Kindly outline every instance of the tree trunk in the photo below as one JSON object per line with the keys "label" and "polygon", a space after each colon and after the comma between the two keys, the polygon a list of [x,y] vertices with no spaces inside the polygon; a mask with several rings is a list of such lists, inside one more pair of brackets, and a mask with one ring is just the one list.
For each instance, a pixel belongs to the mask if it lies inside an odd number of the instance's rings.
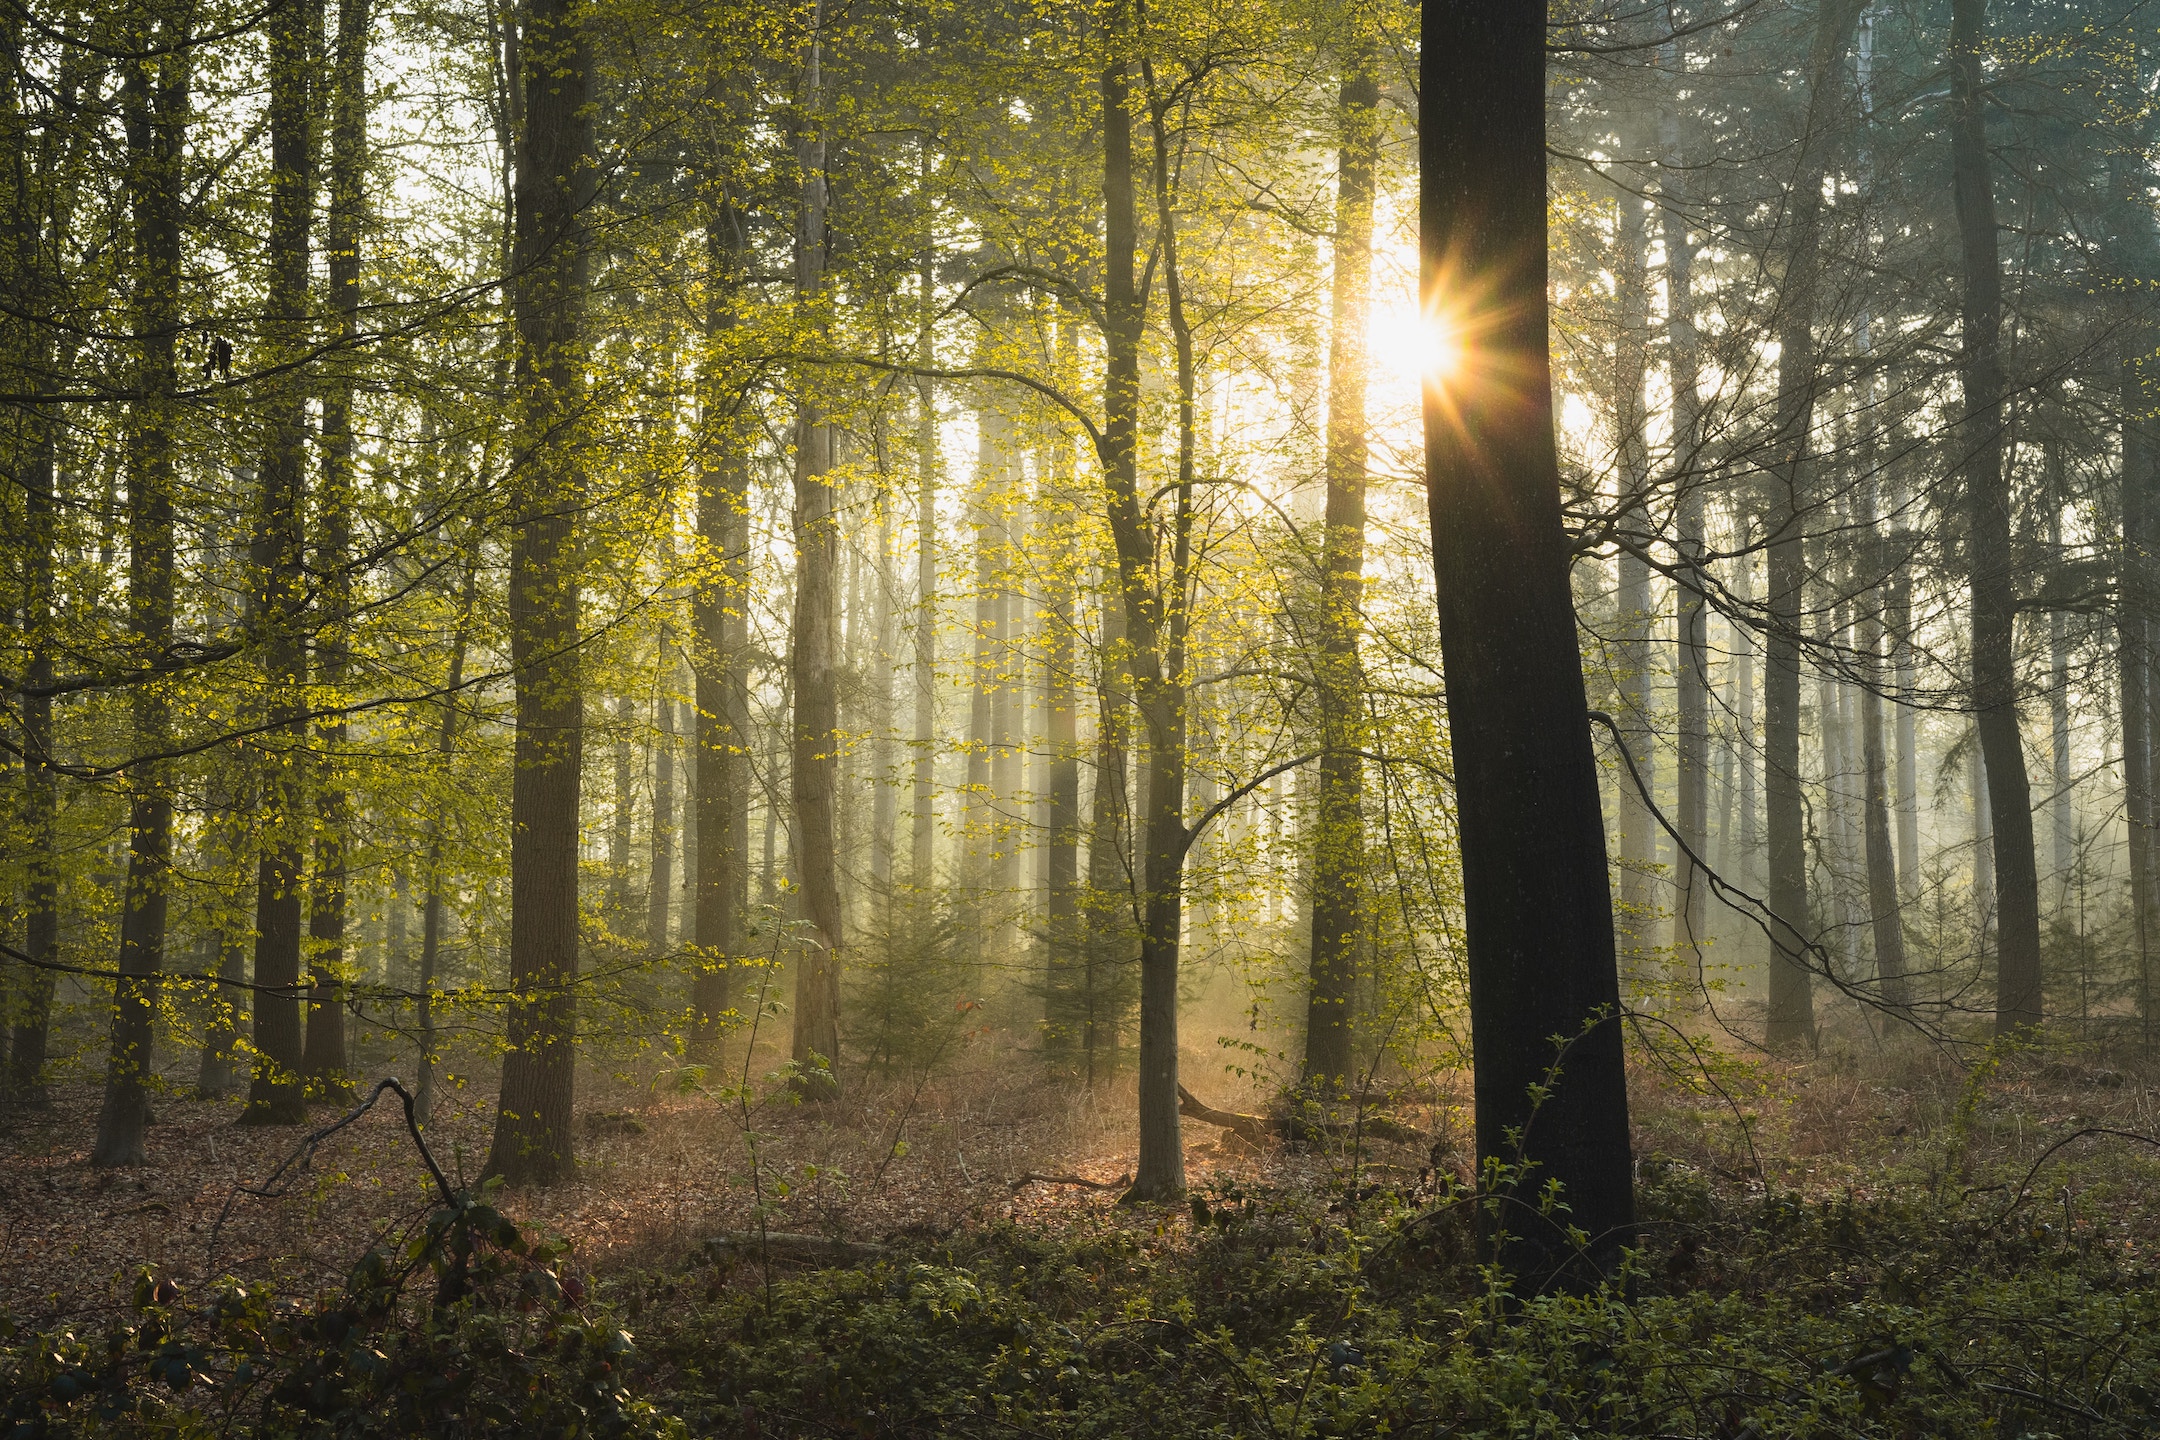
{"label": "tree trunk", "polygon": [[[129,621],[136,663],[147,664],[166,654],[173,640],[178,421],[175,343],[180,326],[184,139],[190,104],[193,48],[184,26],[170,34],[160,25],[140,37],[159,48],[157,59],[133,64],[119,96],[128,153],[126,183],[136,228],[136,280],[133,321],[141,395],[130,417],[129,549]],[[100,1167],[144,1164],[157,982],[164,954],[173,809],[171,763],[152,760],[131,772],[128,867],[123,896],[118,971],[103,1100],[90,1161]],[[137,684],[129,696],[136,752],[156,755],[170,742],[170,702],[163,684]]]}
{"label": "tree trunk", "polygon": [[744,952],[742,930],[748,905],[748,816],[752,767],[748,696],[750,474],[743,400],[727,391],[719,346],[735,322],[747,245],[743,215],[723,183],[712,197],[707,229],[709,292],[703,386],[704,446],[698,485],[699,581],[694,591],[692,661],[696,701],[694,779],[697,841],[691,922],[697,953],[694,967],[692,1058],[708,1065],[717,1059],[724,1020],[733,1005],[731,964]]}
{"label": "tree trunk", "polygon": [[1656,907],[1657,830],[1649,800],[1656,795],[1656,727],[1652,713],[1652,631],[1654,619],[1650,568],[1640,548],[1648,545],[1651,533],[1647,509],[1650,474],[1644,396],[1647,365],[1648,319],[1647,226],[1641,199],[1630,188],[1617,189],[1614,281],[1617,322],[1613,377],[1613,417],[1618,477],[1617,522],[1623,545],[1616,562],[1614,669],[1618,695],[1616,719],[1635,763],[1635,774],[1617,776],[1620,829],[1618,936],[1623,973],[1635,984],[1647,983],[1647,953],[1654,940],[1652,920]]}
{"label": "tree trunk", "polygon": [[1858,0],[1819,0],[1810,59],[1807,117],[1785,219],[1785,275],[1778,297],[1780,357],[1778,366],[1774,473],[1769,480],[1768,627],[1764,684],[1767,848],[1772,926],[1765,1043],[1776,1050],[1814,1041],[1815,1031],[1804,802],[1800,771],[1800,655],[1802,592],[1806,577],[1803,540],[1816,503],[1812,490],[1814,415],[1820,378],[1813,329],[1818,301],[1821,193],[1842,85],[1844,60],[1861,6]]}
{"label": "tree trunk", "polygon": [[[1709,665],[1705,592],[1705,477],[1699,473],[1701,456],[1700,345],[1693,292],[1695,250],[1687,220],[1686,164],[1678,137],[1680,102],[1676,93],[1666,111],[1660,144],[1668,167],[1660,178],[1660,229],[1666,258],[1667,356],[1672,402],[1672,437],[1669,464],[1676,493],[1676,549],[1687,576],[1676,588],[1675,716],[1676,726],[1676,828],[1696,855],[1708,854],[1709,740]],[[1685,852],[1675,855],[1676,886],[1672,946],[1688,984],[1701,987],[1708,884]],[[1678,85],[1685,73],[1684,56],[1676,43],[1665,48],[1662,61]]]}
{"label": "tree trunk", "polygon": [[[831,469],[831,431],[811,399],[799,407],[796,429],[794,532],[797,550],[796,591],[792,633],[793,745],[791,780],[795,849],[805,928],[795,979],[792,1051],[800,1091],[817,1099],[838,1096],[840,966],[844,938],[835,848],[840,748],[836,663],[839,526]],[[797,254],[796,294],[804,303],[817,303],[825,288],[826,139],[815,127],[803,139],[800,155],[803,178]],[[805,86],[812,127],[821,124],[820,38],[812,34]]]}
{"label": "tree trunk", "polygon": [[1111,572],[1101,584],[1096,721],[1085,899],[1086,917],[1078,1009],[1084,1078],[1091,1087],[1101,1075],[1106,1051],[1114,1047],[1128,1011],[1126,978],[1136,949],[1135,898],[1129,800],[1130,692],[1123,602]]}
{"label": "tree trunk", "polygon": [[670,905],[674,882],[675,783],[674,764],[676,702],[674,698],[673,635],[663,626],[658,647],[662,660],[654,707],[657,738],[654,746],[652,820],[649,854],[647,898],[644,943],[648,956],[656,959],[668,952]]}
{"label": "tree trunk", "polygon": [[574,419],[582,408],[588,256],[585,226],[595,192],[590,42],[582,24],[583,8],[566,0],[526,0],[519,37],[525,125],[517,163],[515,236],[508,296],[518,339],[515,379],[524,467],[514,495],[509,610],[516,730],[511,815],[510,979],[518,993],[510,1005],[500,1101],[484,1173],[513,1183],[553,1183],[574,1173],[575,1016],[579,957],[578,864],[584,699],[578,646],[581,591],[575,521],[585,488]]}
{"label": "tree trunk", "polygon": [[2010,485],[2003,464],[2003,376],[2000,349],[2001,282],[1991,167],[1985,132],[1983,66],[1986,0],[1953,0],[1950,54],[1954,195],[1963,261],[1959,369],[1965,404],[1957,432],[1968,512],[1972,599],[1973,704],[1986,766],[1995,867],[1997,924],[1997,1033],[2038,1025],[2043,1016],[2037,874],[2029,787],[2017,706],[2014,634],[2016,606]]}
{"label": "tree trunk", "polygon": [[1381,133],[1376,41],[1361,25],[1345,54],[1339,100],[1339,162],[1331,301],[1325,516],[1314,693],[1322,737],[1310,888],[1309,973],[1302,1084],[1327,1096],[1347,1091],[1352,1080],[1356,972],[1365,926],[1362,784],[1366,738],[1359,644],[1362,627],[1368,443],[1366,330],[1370,302],[1373,216]]}
{"label": "tree trunk", "polygon": [[[1611,895],[1561,511],[1548,344],[1543,4],[1429,0],[1422,48],[1421,249],[1425,307],[1466,338],[1453,376],[1428,376],[1424,388],[1426,448],[1444,675],[1457,794],[1474,1061],[1477,1147],[1481,1164],[1519,1165],[1523,1195],[1556,1182],[1593,1267],[1606,1270],[1633,1240],[1634,1208]],[[1497,1254],[1529,1284],[1591,1282],[1575,1245],[1530,1205],[1509,1210]],[[1451,313],[1456,294],[1476,297],[1476,312]]]}
{"label": "tree trunk", "polygon": [[[913,642],[913,755],[910,808],[910,883],[919,898],[928,895],[934,883],[936,729],[937,571],[938,558],[936,500],[940,456],[934,384],[926,375],[915,379],[915,428],[917,587]],[[926,139],[917,142],[924,229],[918,268],[916,363],[925,368],[934,365],[935,275],[934,201],[931,195],[931,160]]]}
{"label": "tree trunk", "polygon": [[[273,717],[284,724],[264,753],[263,826],[258,873],[254,969],[255,991],[254,1072],[245,1119],[251,1123],[292,1124],[305,1115],[305,1061],[300,994],[303,937],[303,839],[309,828],[299,716],[304,707],[307,663],[305,644],[304,511],[307,389],[302,375],[292,371],[267,383],[255,551],[265,684]],[[312,42],[320,24],[320,0],[305,0],[269,18],[271,191],[265,326],[278,361],[293,363],[306,345],[310,234],[314,186],[314,109],[309,92]]]}
{"label": "tree trunk", "polygon": [[[416,1026],[419,1039],[415,1093],[415,1115],[423,1125],[431,1119],[434,1088],[435,1046],[434,994],[438,976],[444,917],[446,817],[439,812],[429,815],[423,909],[423,935],[418,977]],[[474,553],[468,556],[457,627],[453,639],[437,742],[438,778],[447,782],[454,753],[471,618],[477,593],[478,557],[476,539]]]}
{"label": "tree trunk", "polygon": [[[321,683],[335,696],[346,683],[350,660],[349,617],[352,601],[350,542],[354,488],[353,385],[351,363],[359,332],[361,243],[367,135],[366,62],[371,0],[340,0],[332,85],[327,232],[329,298],[345,352],[336,359],[322,403],[323,470],[318,568],[329,614],[318,640]],[[331,1096],[350,1097],[345,1027],[347,891],[346,858],[351,805],[339,768],[349,732],[342,716],[319,729],[325,769],[317,797],[316,865],[310,916],[312,983],[303,1068],[310,1083]]]}
{"label": "tree trunk", "polygon": [[[1078,608],[1080,553],[1070,515],[1078,500],[1072,436],[1061,425],[1051,437],[1047,491],[1056,530],[1049,570],[1050,587],[1046,602],[1044,672],[1048,774],[1044,843],[1045,931],[1047,942],[1045,1006],[1046,1045],[1055,1053],[1069,1056],[1083,1038],[1086,1021],[1084,902],[1079,866],[1081,827],[1078,722]],[[1056,353],[1059,385],[1069,390],[1077,378],[1079,349],[1078,308],[1064,305],[1057,313]]]}

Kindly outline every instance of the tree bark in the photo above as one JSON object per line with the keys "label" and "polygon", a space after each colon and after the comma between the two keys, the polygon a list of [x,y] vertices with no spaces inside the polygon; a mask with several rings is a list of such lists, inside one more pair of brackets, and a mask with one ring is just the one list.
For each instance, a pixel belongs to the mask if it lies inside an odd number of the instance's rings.
{"label": "tree bark", "polygon": [[[352,601],[350,542],[354,488],[353,382],[350,364],[359,333],[361,259],[367,131],[366,62],[371,0],[340,0],[330,101],[331,117],[327,234],[329,298],[344,351],[333,366],[322,404],[323,470],[317,567],[329,613],[318,641],[320,680],[335,694],[346,682],[350,664],[349,617]],[[319,728],[325,769],[316,799],[317,839],[310,921],[312,982],[303,1069],[311,1084],[331,1096],[350,1097],[345,1020],[347,893],[346,858],[352,806],[339,769],[349,730],[342,716]]]}
{"label": "tree bark", "polygon": [[[831,432],[813,399],[804,398],[797,412],[793,526],[797,552],[797,582],[792,631],[793,745],[791,780],[795,848],[805,927],[795,978],[792,1051],[800,1092],[819,1100],[838,1097],[839,988],[843,932],[836,852],[836,830],[840,748],[836,663],[839,526],[831,469]],[[821,126],[820,38],[814,31],[809,46],[805,87],[811,126],[801,143],[802,193],[798,236],[796,285],[798,300],[813,306],[823,301],[825,289],[826,139]],[[822,25],[821,4],[814,23]]]}
{"label": "tree bark", "polygon": [[[910,882],[918,897],[927,895],[934,883],[936,729],[937,574],[938,556],[936,503],[940,456],[934,383],[925,375],[915,379],[915,431],[917,580],[913,646],[914,697],[910,815]],[[919,140],[918,160],[924,231],[919,254],[915,360],[926,369],[935,363],[935,273],[934,200],[931,193],[932,168],[927,140]]]}
{"label": "tree bark", "polygon": [[1324,533],[1314,690],[1321,742],[1310,892],[1309,964],[1303,1085],[1329,1096],[1347,1091],[1352,1079],[1356,970],[1365,932],[1363,774],[1366,733],[1359,644],[1362,627],[1367,465],[1367,321],[1370,305],[1373,214],[1381,137],[1376,42],[1362,24],[1345,51],[1338,106],[1338,177],[1331,304]]}
{"label": "tree bark", "polygon": [[1648,502],[1650,471],[1645,394],[1648,347],[1647,223],[1641,200],[1631,188],[1616,188],[1614,283],[1617,314],[1612,379],[1618,493],[1616,509],[1622,545],[1616,564],[1613,664],[1618,698],[1615,716],[1635,763],[1634,773],[1618,777],[1620,898],[1617,928],[1623,972],[1635,985],[1648,982],[1648,950],[1654,943],[1653,917],[1657,906],[1657,831],[1649,799],[1657,794],[1657,728],[1652,714],[1653,624],[1652,576],[1643,549],[1650,541]]}
{"label": "tree bark", "polygon": [[[1672,436],[1669,463],[1676,495],[1676,551],[1686,576],[1676,587],[1675,715],[1676,729],[1676,828],[1696,855],[1708,854],[1709,742],[1709,666],[1705,588],[1705,479],[1700,473],[1702,435],[1700,391],[1701,348],[1693,290],[1695,250],[1687,219],[1686,162],[1678,136],[1680,97],[1675,93],[1667,107],[1661,142],[1667,166],[1660,179],[1660,229],[1666,258],[1667,356],[1672,401]],[[1675,856],[1676,884],[1672,946],[1688,984],[1702,985],[1708,884],[1684,851]],[[1673,43],[1662,54],[1677,87],[1686,76],[1684,53]]]}
{"label": "tree bark", "polygon": [[509,612],[516,734],[512,790],[510,968],[516,995],[509,1007],[502,1089],[485,1173],[515,1184],[548,1184],[574,1174],[575,1019],[579,953],[578,863],[584,696],[578,649],[581,591],[575,522],[585,486],[577,434],[583,394],[588,254],[585,226],[595,191],[590,41],[576,0],[526,0],[518,39],[525,124],[517,156],[513,269],[506,282],[518,341],[515,375],[523,464],[514,496]]}
{"label": "tree bark", "polygon": [[1812,488],[1814,414],[1820,380],[1814,334],[1818,298],[1821,195],[1842,87],[1843,65],[1861,5],[1858,0],[1819,0],[1810,58],[1807,115],[1785,221],[1785,274],[1778,298],[1780,351],[1768,536],[1768,627],[1764,684],[1765,788],[1770,907],[1773,913],[1765,1043],[1776,1050],[1815,1041],[1804,799],[1800,771],[1800,654],[1802,593],[1806,577],[1803,540],[1815,505]]}
{"label": "tree bark", "polygon": [[662,660],[654,708],[657,737],[654,746],[652,820],[649,851],[647,898],[644,943],[648,956],[657,959],[668,951],[670,904],[674,883],[675,782],[674,761],[676,704],[673,693],[673,635],[663,627],[658,647]]}
{"label": "tree bark", "polygon": [[[136,663],[148,664],[165,655],[173,642],[178,435],[176,339],[180,327],[184,137],[190,107],[193,48],[183,26],[156,26],[140,36],[161,51],[154,59],[129,62],[119,102],[126,139],[126,184],[136,230],[136,273],[132,315],[141,398],[132,409],[129,452],[129,622]],[[157,985],[165,944],[173,811],[171,762],[157,761],[135,768],[129,806],[129,860],[123,899],[117,980],[103,1099],[90,1161],[100,1167],[144,1164]],[[171,705],[163,684],[133,686],[130,701],[134,745],[139,753],[156,754],[170,743]]]}
{"label": "tree bark", "polygon": [[753,736],[748,711],[748,650],[750,470],[744,421],[745,399],[728,391],[721,342],[734,326],[747,247],[744,217],[724,183],[716,186],[707,223],[709,293],[702,401],[704,439],[698,485],[699,579],[693,594],[692,663],[696,700],[694,779],[697,836],[691,925],[697,951],[694,969],[692,1059],[709,1064],[717,1059],[725,1018],[733,1005],[731,964],[744,953],[742,929],[748,905],[748,824]]}
{"label": "tree bark", "polygon": [[[304,540],[307,388],[303,377],[295,371],[268,381],[263,409],[264,438],[254,550],[258,574],[257,615],[263,636],[263,663],[272,716],[283,724],[264,753],[263,826],[258,873],[254,969],[255,991],[254,1072],[244,1119],[252,1123],[297,1124],[305,1115],[305,1061],[300,988],[303,943],[304,837],[309,829],[299,716],[306,682]],[[269,17],[271,192],[265,327],[277,362],[292,363],[306,346],[310,235],[314,196],[314,108],[310,91],[312,41],[320,26],[320,0],[304,0]]]}
{"label": "tree bark", "polygon": [[1543,4],[1428,0],[1422,49],[1421,247],[1424,306],[1461,335],[1461,361],[1452,377],[1426,377],[1424,416],[1442,654],[1458,806],[1480,1161],[1520,1167],[1520,1195],[1557,1182],[1570,1224],[1589,1235],[1585,1253],[1530,1204],[1508,1210],[1497,1255],[1528,1283],[1591,1283],[1634,1239],[1634,1208],[1611,895],[1561,511],[1548,344]]}
{"label": "tree bark", "polygon": [[2038,1025],[2043,1017],[2037,874],[2029,786],[2019,720],[2014,650],[2015,586],[2010,488],[2003,464],[2003,375],[2000,348],[2001,283],[1992,172],[1985,131],[1983,70],[1986,0],[1953,0],[1950,54],[1954,198],[1963,259],[1959,369],[1965,402],[1957,433],[1968,514],[1971,577],[1972,697],[1986,769],[1995,867],[1997,930],[1997,1033]]}

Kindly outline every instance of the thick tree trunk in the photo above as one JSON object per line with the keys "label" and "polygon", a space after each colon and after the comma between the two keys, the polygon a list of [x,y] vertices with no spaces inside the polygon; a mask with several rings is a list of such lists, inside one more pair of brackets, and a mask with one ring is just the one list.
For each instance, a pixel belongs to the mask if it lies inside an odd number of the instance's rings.
{"label": "thick tree trunk", "polygon": [[2029,786],[2019,720],[2014,650],[2015,590],[2010,486],[2003,465],[2003,377],[2000,344],[2001,283],[1991,165],[1985,133],[1983,63],[1986,23],[1986,0],[1953,0],[1950,51],[1952,149],[1955,205],[1963,257],[1959,370],[1965,403],[1958,431],[1968,515],[1972,597],[1972,699],[1986,763],[1995,866],[1997,929],[1997,1032],[2038,1025],[2043,1014],[2037,876]]}
{"label": "thick tree trunk", "polygon": [[1427,376],[1424,392],[1427,463],[1443,660],[1458,806],[1475,1074],[1477,1148],[1481,1163],[1518,1166],[1523,1197],[1553,1182],[1589,1244],[1580,1249],[1529,1204],[1507,1210],[1499,1256],[1529,1284],[1591,1282],[1580,1259],[1605,1270],[1634,1239],[1632,1176],[1610,886],[1560,506],[1548,343],[1544,85],[1545,5],[1428,0],[1422,49],[1421,244],[1425,306],[1462,334],[1461,362],[1452,377]]}
{"label": "thick tree trunk", "polygon": [[1366,330],[1370,305],[1373,214],[1381,134],[1376,44],[1362,29],[1344,57],[1338,110],[1339,150],[1331,305],[1324,535],[1314,678],[1321,744],[1311,877],[1310,954],[1303,1079],[1306,1088],[1329,1095],[1347,1090],[1353,1077],[1354,994],[1365,926],[1362,784],[1366,738],[1359,644],[1362,626],[1368,444]]}
{"label": "thick tree trunk", "polygon": [[[141,36],[161,49],[157,60],[136,63],[122,89],[120,104],[127,144],[127,186],[136,229],[136,287],[132,314],[141,396],[130,415],[129,549],[129,622],[137,664],[164,656],[173,641],[177,467],[176,339],[179,328],[184,139],[189,110],[193,51],[188,36],[158,27]],[[171,765],[158,760],[139,767],[130,775],[129,861],[123,896],[118,967],[104,1094],[90,1161],[98,1167],[144,1164],[157,985],[166,939],[167,890],[172,838]],[[130,692],[134,747],[153,755],[169,745],[171,704],[162,684],[139,684]]]}
{"label": "thick tree trunk", "polygon": [[581,593],[575,519],[585,487],[575,430],[583,389],[588,254],[585,227],[595,189],[590,41],[582,22],[585,9],[569,0],[529,0],[521,12],[521,75],[525,123],[517,163],[515,232],[509,298],[518,339],[515,379],[524,463],[514,503],[509,609],[516,731],[511,813],[510,980],[519,993],[509,1006],[502,1090],[485,1172],[516,1184],[559,1182],[574,1173],[575,1018],[579,954],[578,864],[584,697],[578,647]]}
{"label": "thick tree trunk", "polygon": [[[836,855],[840,736],[836,668],[839,523],[831,471],[831,432],[813,401],[804,400],[797,415],[793,526],[797,552],[796,591],[792,631],[793,749],[790,774],[796,860],[805,927],[795,975],[792,1053],[801,1092],[817,1099],[838,1096],[840,968],[844,939]],[[800,148],[803,184],[797,254],[797,295],[804,302],[815,302],[825,290],[826,142],[822,130],[812,129]],[[805,84],[809,114],[820,116],[820,40],[812,37]]]}
{"label": "thick tree trunk", "polygon": [[[298,714],[303,709],[307,662],[304,639],[304,514],[307,388],[301,374],[289,373],[267,383],[255,550],[258,612],[264,636],[263,663],[272,716],[287,723],[264,753],[263,830],[258,871],[254,971],[256,991],[254,1028],[255,1067],[245,1119],[253,1123],[296,1124],[305,1116],[305,1062],[300,991],[303,938],[303,839],[310,828]],[[306,0],[269,18],[271,193],[266,327],[279,361],[293,362],[306,344],[310,234],[314,194],[314,109],[309,92],[312,42],[320,24],[320,0]]]}

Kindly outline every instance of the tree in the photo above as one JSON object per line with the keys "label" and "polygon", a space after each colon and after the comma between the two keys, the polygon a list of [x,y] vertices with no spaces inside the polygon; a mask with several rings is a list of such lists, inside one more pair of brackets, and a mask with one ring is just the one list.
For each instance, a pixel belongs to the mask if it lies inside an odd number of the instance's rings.
{"label": "tree", "polygon": [[485,1173],[516,1183],[551,1183],[572,1174],[576,991],[579,958],[578,849],[584,694],[578,649],[580,589],[576,520],[584,479],[579,451],[589,259],[586,231],[596,191],[588,12],[581,0],[529,0],[520,13],[521,62],[510,83],[523,91],[523,135],[518,149],[515,241],[509,300],[518,341],[515,381],[520,406],[518,476],[509,601],[512,660],[516,670],[516,761],[510,822],[510,958],[512,987],[501,1095]]}
{"label": "tree", "polygon": [[305,377],[295,369],[309,340],[307,321],[310,234],[314,205],[314,117],[310,92],[311,59],[321,22],[320,0],[285,8],[270,18],[270,128],[272,175],[266,316],[281,373],[267,382],[254,547],[265,688],[282,743],[266,748],[264,798],[267,827],[259,859],[254,973],[257,993],[254,1028],[256,1059],[246,1117],[253,1123],[290,1124],[305,1118],[305,1056],[299,993],[302,954],[305,758],[299,741],[306,680],[304,515],[307,426]]}
{"label": "tree", "polygon": [[1568,1224],[1589,1237],[1582,1254],[1534,1204],[1510,1205],[1499,1221],[1512,1238],[1502,1257],[1534,1281],[1610,1264],[1633,1239],[1633,1193],[1610,888],[1561,515],[1548,353],[1545,152],[1545,12],[1543,4],[1427,0],[1422,47],[1420,244],[1426,321],[1452,331],[1460,358],[1452,373],[1428,376],[1424,394],[1427,469],[1449,727],[1459,814],[1480,1164],[1528,1166],[1519,1201],[1549,1181],[1559,1184]]}
{"label": "tree", "polygon": [[1953,0],[1949,53],[1954,200],[1962,255],[1959,367],[1964,402],[1957,436],[1967,508],[1971,596],[1972,701],[1986,768],[1998,911],[1996,1026],[2000,1034],[2039,1024],[2042,1017],[2038,885],[2029,785],[2018,709],[2013,627],[2018,606],[2011,536],[2011,496],[2003,465],[2003,376],[2000,349],[2001,281],[1992,172],[1986,139],[1983,52],[1986,32],[1986,0]]}
{"label": "tree", "polygon": [[1351,1078],[1352,996],[1365,924],[1365,836],[1362,812],[1364,701],[1358,644],[1362,627],[1367,435],[1365,352],[1374,203],[1381,136],[1376,40],[1363,13],[1353,11],[1340,88],[1337,196],[1330,336],[1325,519],[1315,684],[1321,739],[1313,863],[1310,962],[1303,1084],[1326,1093],[1344,1090]]}
{"label": "tree", "polygon": [[[139,398],[129,418],[129,622],[135,664],[150,665],[165,654],[173,641],[175,582],[176,401],[185,133],[190,110],[193,58],[186,21],[145,9],[128,29],[138,56],[127,62],[121,93],[128,198],[134,229],[133,333]],[[172,768],[159,753],[168,747],[172,723],[170,699],[161,685],[148,683],[133,686],[130,702],[134,746],[146,759],[130,778],[127,870],[105,1089],[90,1163],[103,1167],[144,1164],[157,978],[164,959],[173,819]]]}

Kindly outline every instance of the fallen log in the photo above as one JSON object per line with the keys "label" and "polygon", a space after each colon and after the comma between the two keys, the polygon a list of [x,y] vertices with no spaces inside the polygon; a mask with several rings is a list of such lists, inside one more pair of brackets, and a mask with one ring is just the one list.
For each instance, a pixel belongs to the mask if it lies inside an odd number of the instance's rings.
{"label": "fallen log", "polygon": [[705,1239],[704,1248],[716,1255],[729,1252],[757,1252],[789,1260],[821,1260],[834,1263],[860,1263],[883,1258],[891,1253],[886,1246],[817,1235],[786,1232],[752,1232],[727,1232]]}
{"label": "fallen log", "polygon": [[1266,1117],[1216,1109],[1199,1100],[1181,1082],[1179,1089],[1179,1114],[1232,1131],[1252,1144],[1264,1145],[1277,1135],[1277,1126]]}

